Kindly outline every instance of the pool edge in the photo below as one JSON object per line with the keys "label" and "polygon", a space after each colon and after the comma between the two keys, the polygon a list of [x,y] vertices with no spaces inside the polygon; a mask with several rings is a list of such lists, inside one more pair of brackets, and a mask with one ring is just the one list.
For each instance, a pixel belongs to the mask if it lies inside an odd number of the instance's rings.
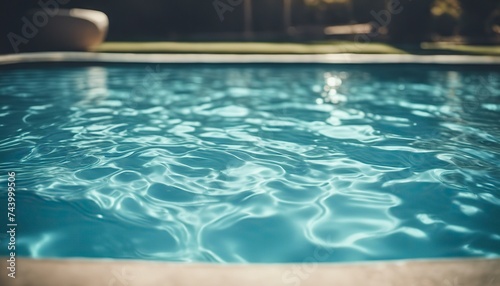
{"label": "pool edge", "polygon": [[[16,262],[16,279],[7,276],[8,270],[4,266],[0,280],[1,285],[127,285],[131,286],[138,285],[236,285],[240,286],[253,285],[312,285],[316,286],[327,285],[344,286],[375,285],[435,286],[439,285],[454,286],[464,285],[471,286],[491,286],[500,285],[500,259],[467,259],[383,261],[367,263],[327,264],[251,264],[247,265],[215,264],[188,264],[142,261],[80,260],[48,259],[41,260],[18,258]],[[2,257],[3,265],[7,264],[7,258]]]}
{"label": "pool edge", "polygon": [[416,64],[437,64],[500,65],[500,56],[447,55],[421,55],[399,54],[283,54],[266,55],[254,54],[147,54],[125,53],[105,53],[83,52],[37,52],[33,53],[14,54],[0,55],[0,65],[8,65],[24,63],[55,62],[78,62],[123,63],[232,63],[236,64],[251,63],[276,63],[289,64],[306,63],[329,64],[395,64],[399,63]]}

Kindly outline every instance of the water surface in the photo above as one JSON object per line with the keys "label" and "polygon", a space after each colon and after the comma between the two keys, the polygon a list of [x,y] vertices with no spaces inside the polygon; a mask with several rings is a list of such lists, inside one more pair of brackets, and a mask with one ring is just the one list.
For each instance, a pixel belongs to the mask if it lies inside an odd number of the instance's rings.
{"label": "water surface", "polygon": [[[492,67],[401,65],[384,66],[292,65],[131,65],[81,66],[37,65],[0,69],[0,155],[1,185],[6,186],[7,171],[15,171],[17,182],[17,255],[37,258],[60,257],[117,258],[194,262],[301,262],[305,261],[334,262],[421,258],[467,257],[499,257],[500,250],[500,72]],[[2,187],[0,194],[3,214],[6,210],[6,187]],[[0,244],[0,255],[7,255],[6,239]]]}

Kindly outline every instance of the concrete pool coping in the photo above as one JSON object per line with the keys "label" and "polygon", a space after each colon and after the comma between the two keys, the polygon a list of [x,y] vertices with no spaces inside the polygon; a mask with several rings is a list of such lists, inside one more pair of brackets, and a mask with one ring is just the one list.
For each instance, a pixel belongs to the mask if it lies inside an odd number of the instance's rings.
{"label": "concrete pool coping", "polygon": [[400,54],[284,54],[275,54],[271,55],[253,54],[151,54],[117,53],[73,52],[37,52],[35,53],[28,53],[0,55],[0,65],[4,65],[24,63],[55,62],[76,62],[123,63],[242,63],[305,63],[328,64],[440,64],[485,65],[496,65],[500,64],[500,57],[494,56],[445,55],[422,55]]}
{"label": "concrete pool coping", "polygon": [[[234,285],[240,286],[253,285],[284,286],[288,285],[319,286],[400,286],[500,286],[500,259],[423,260],[412,260],[333,264],[250,264],[246,265],[216,264],[190,264],[138,261],[108,260],[39,260],[19,258],[16,261],[16,279],[8,277],[6,267],[2,267],[0,285],[35,285],[39,286],[68,285],[104,285],[108,286],[119,285],[129,286],[144,285],[203,285],[207,286]],[[2,265],[6,265],[6,259],[4,256]]]}

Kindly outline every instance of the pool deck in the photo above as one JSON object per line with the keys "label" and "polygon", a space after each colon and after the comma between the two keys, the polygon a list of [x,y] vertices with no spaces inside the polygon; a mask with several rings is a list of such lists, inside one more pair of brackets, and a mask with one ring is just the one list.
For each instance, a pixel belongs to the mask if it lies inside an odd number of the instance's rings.
{"label": "pool deck", "polygon": [[36,53],[31,53],[0,55],[0,65],[5,65],[23,63],[52,62],[73,62],[90,63],[94,62],[105,63],[236,63],[293,63],[338,64],[447,64],[496,65],[500,65],[500,57],[496,56],[445,55],[422,55],[400,54],[275,54],[271,55],[263,54],[146,54],[124,53],[104,53],[82,52],[38,52]]}
{"label": "pool deck", "polygon": [[171,285],[188,286],[192,285],[217,286],[225,285],[250,286],[259,285],[276,286],[280,285],[327,286],[439,286],[500,286],[500,259],[425,260],[336,264],[270,264],[232,265],[208,264],[187,264],[131,261],[89,260],[46,260],[16,259],[16,279],[7,276],[6,258],[1,258],[2,262],[0,281],[0,285],[35,285],[39,286],[74,285],[110,286],[163,285]]}

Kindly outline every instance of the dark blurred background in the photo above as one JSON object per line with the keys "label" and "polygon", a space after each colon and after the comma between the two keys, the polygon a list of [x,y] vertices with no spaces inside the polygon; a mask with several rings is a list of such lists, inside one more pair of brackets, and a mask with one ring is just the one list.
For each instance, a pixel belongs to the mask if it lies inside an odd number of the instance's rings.
{"label": "dark blurred background", "polygon": [[[59,8],[84,8],[102,11],[108,15],[110,23],[107,41],[310,41],[330,39],[355,40],[357,35],[347,33],[337,36],[324,34],[324,28],[328,26],[377,22],[376,14],[384,18],[382,11],[390,5],[389,0],[189,0],[63,0],[68,2]],[[397,14],[391,14],[391,19],[376,32],[370,34],[370,41],[385,41],[397,43],[416,43],[424,41],[455,41],[480,44],[495,44],[499,42],[500,30],[500,0],[399,0],[402,11]],[[20,33],[23,15],[31,9],[40,7],[39,1],[45,2],[49,0],[3,0],[1,4],[1,29],[2,34],[1,47],[2,52],[9,52],[10,45],[6,35],[10,32]],[[220,16],[220,7],[229,7],[223,5],[228,5],[231,9],[224,12],[222,22]]]}

